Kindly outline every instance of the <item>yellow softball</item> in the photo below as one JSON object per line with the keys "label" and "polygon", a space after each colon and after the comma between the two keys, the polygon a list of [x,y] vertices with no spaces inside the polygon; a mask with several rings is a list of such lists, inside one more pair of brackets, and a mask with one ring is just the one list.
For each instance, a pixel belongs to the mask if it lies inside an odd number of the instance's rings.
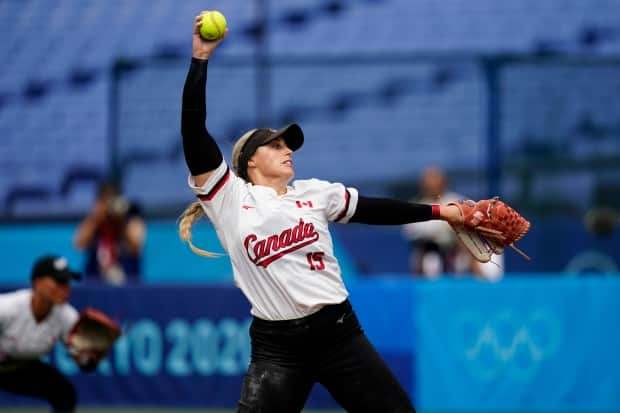
{"label": "yellow softball", "polygon": [[203,13],[202,18],[200,29],[200,35],[206,40],[216,40],[222,37],[226,33],[227,24],[225,16],[219,11],[214,10]]}

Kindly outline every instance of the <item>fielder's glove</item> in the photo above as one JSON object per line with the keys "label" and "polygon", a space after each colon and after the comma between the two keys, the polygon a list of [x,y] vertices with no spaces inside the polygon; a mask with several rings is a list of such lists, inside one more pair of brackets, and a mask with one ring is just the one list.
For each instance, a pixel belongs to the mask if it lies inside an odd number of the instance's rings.
{"label": "fielder's glove", "polygon": [[530,228],[530,223],[520,214],[497,197],[476,202],[471,200],[458,201],[449,203],[448,205],[456,205],[460,210],[464,223],[460,225],[451,224],[459,239],[476,260],[483,262],[489,262],[493,254],[502,255],[505,247],[510,246],[521,255],[529,260],[528,256],[513,244],[524,237]]}
{"label": "fielder's glove", "polygon": [[81,313],[76,323],[69,334],[67,344],[69,352],[80,368],[85,371],[91,371],[96,368],[101,359],[103,359],[114,343],[122,334],[119,325],[102,312],[93,308],[86,308]]}

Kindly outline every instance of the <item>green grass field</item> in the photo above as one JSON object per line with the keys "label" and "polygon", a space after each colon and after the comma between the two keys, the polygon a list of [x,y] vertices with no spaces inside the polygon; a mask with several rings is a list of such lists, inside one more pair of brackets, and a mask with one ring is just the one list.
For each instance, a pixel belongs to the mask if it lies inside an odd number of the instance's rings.
{"label": "green grass field", "polygon": [[[172,409],[150,408],[133,408],[109,407],[107,408],[88,408],[78,409],[76,413],[235,413],[235,409]],[[0,413],[49,413],[49,409],[39,408],[34,409],[0,407]],[[303,413],[347,413],[343,410],[304,410]],[[537,412],[529,409],[526,413],[562,413],[559,411],[554,412],[552,411]],[[451,411],[446,413],[478,413],[476,412],[459,412]],[[582,412],[572,411],[569,413],[590,413],[585,411]],[[440,412],[435,412],[425,411],[419,413],[442,413]],[[516,411],[511,411],[508,413],[520,413]],[[598,411],[595,413],[606,413]],[[496,412],[499,413],[507,413],[505,412]],[[613,413],[615,412],[606,412]]]}
{"label": "green grass field", "polygon": [[[177,409],[147,408],[83,408],[77,410],[77,413],[235,413],[235,409],[191,409],[193,408]],[[42,408],[16,408],[0,407],[0,413],[49,413],[49,410]],[[304,410],[303,413],[346,413],[342,410]],[[539,412],[531,410],[523,413],[553,413],[549,411]],[[456,412],[452,411],[443,413],[477,413],[475,412]],[[442,412],[435,412],[425,411],[419,413],[440,413]],[[581,412],[571,411],[571,413],[590,413],[585,411]],[[515,411],[510,411],[510,413],[520,413]],[[606,413],[598,411],[595,413]],[[500,413],[507,413],[505,412],[497,412]],[[562,413],[558,411],[556,413]]]}
{"label": "green grass field", "polygon": [[[77,413],[235,413],[235,409],[170,409],[148,408],[84,408],[78,409]],[[41,408],[0,408],[0,413],[49,413],[49,409]],[[341,410],[304,410],[304,413],[345,413]]]}
{"label": "green grass field", "polygon": [[[218,409],[164,409],[142,408],[100,408],[96,409],[92,408],[84,408],[82,409],[78,409],[77,413],[235,413],[235,409],[226,409],[222,410]],[[0,408],[0,413],[49,413],[49,409],[27,409],[5,408]],[[304,413],[345,413],[341,410],[304,410]]]}

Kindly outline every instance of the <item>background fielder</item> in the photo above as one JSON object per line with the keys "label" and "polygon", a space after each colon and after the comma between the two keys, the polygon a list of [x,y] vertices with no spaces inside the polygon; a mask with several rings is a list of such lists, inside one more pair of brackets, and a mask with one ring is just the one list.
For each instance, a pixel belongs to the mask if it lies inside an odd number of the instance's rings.
{"label": "background fielder", "polygon": [[[70,380],[54,367],[40,360],[52,350],[58,339],[66,345],[72,329],[80,317],[78,312],[68,301],[71,291],[71,280],[81,279],[81,275],[68,267],[67,260],[63,257],[50,255],[39,258],[34,264],[31,275],[31,288],[0,294],[0,390],[48,401],[55,413],[75,412],[77,400],[76,391]],[[100,360],[93,356],[86,358],[82,355],[76,362],[82,371],[93,371]]]}

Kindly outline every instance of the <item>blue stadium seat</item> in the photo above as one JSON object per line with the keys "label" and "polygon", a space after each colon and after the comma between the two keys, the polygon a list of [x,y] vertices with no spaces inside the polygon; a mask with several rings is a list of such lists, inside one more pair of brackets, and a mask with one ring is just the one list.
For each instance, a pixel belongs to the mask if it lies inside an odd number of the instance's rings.
{"label": "blue stadium seat", "polygon": [[[231,30],[220,51],[222,65],[212,67],[209,83],[209,126],[228,156],[231,142],[263,116],[270,116],[277,124],[299,121],[309,135],[308,147],[298,155],[298,176],[309,176],[319,168],[328,179],[377,181],[413,175],[428,162],[466,167],[483,159],[485,86],[477,66],[465,62],[434,64],[325,64],[321,60],[304,68],[287,63],[283,57],[395,55],[415,53],[471,54],[560,52],[600,56],[618,55],[620,47],[616,0],[563,0],[504,2],[493,0],[455,0],[440,4],[435,0],[320,1],[310,0],[270,0],[266,26],[258,26],[260,15],[255,3],[242,0],[216,0],[207,7],[223,10]],[[195,2],[114,0],[94,2],[29,0],[0,2],[0,161],[0,165],[13,173],[10,184],[0,180],[0,196],[6,197],[13,186],[42,185],[52,191],[52,202],[70,209],[84,204],[79,196],[65,200],[58,193],[71,167],[78,161],[106,173],[110,165],[109,114],[110,69],[120,58],[136,61],[149,56],[189,56],[190,23],[198,10]],[[576,71],[569,69],[543,72],[523,67],[502,73],[502,90],[512,98],[505,100],[501,133],[504,151],[528,151],[523,136],[531,135],[529,142],[552,140],[544,131],[549,125],[575,138],[570,142],[576,153],[618,150],[617,121],[618,103],[608,86],[618,83],[617,67]],[[178,62],[163,70],[165,62],[149,61],[157,70],[138,70],[122,78],[118,132],[119,159],[136,162],[135,170],[146,160],[166,172],[180,159],[179,130],[180,91],[187,68]],[[267,35],[265,52],[278,61],[272,74],[271,107],[258,101],[253,60],[261,30]],[[595,143],[578,124],[584,119],[607,132]],[[248,66],[223,63],[235,58],[247,59]],[[327,147],[334,151],[319,159],[313,154]],[[140,174],[133,172],[131,188],[139,188]],[[554,117],[554,102],[562,102],[560,117]],[[34,181],[32,170],[50,171]],[[342,166],[342,153],[346,155],[351,165]],[[446,145],[460,149],[446,152]]]}

